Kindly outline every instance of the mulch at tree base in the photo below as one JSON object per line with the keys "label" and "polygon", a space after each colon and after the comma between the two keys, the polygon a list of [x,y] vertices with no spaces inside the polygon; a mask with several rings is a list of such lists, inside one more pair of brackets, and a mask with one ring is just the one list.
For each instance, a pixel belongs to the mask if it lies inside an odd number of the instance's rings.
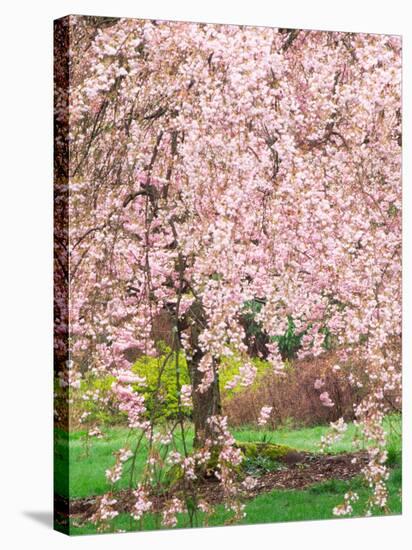
{"label": "mulch at tree base", "polygon": [[[359,474],[368,461],[368,453],[363,451],[355,453],[344,453],[336,455],[316,455],[308,453],[300,453],[300,461],[293,464],[283,464],[276,470],[265,473],[257,478],[257,483],[254,489],[245,492],[245,499],[253,498],[260,494],[278,489],[302,489],[331,479],[348,480]],[[69,509],[70,517],[85,521],[93,515],[98,505],[98,497],[94,496],[80,499],[67,499],[56,495],[55,500],[55,511],[57,515],[65,515]],[[223,493],[221,485],[216,478],[207,478],[197,487],[197,493],[200,498],[213,505],[221,503],[223,499]],[[126,489],[118,492],[113,497],[117,499],[116,509],[120,512],[130,512],[135,502],[135,498],[131,489]],[[170,496],[166,494],[159,496],[152,496],[154,511],[160,511]]]}

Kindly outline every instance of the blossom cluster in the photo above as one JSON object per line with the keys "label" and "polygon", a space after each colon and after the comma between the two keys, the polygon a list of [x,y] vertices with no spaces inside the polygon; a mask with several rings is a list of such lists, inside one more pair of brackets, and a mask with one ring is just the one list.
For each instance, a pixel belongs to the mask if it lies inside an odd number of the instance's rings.
{"label": "blossom cluster", "polygon": [[273,407],[269,406],[263,406],[260,412],[258,423],[259,426],[263,426],[266,425],[269,419],[272,412]]}
{"label": "blossom cluster", "polygon": [[123,464],[130,459],[133,455],[132,451],[129,449],[123,448],[115,453],[116,457],[116,461],[114,466],[110,469],[106,469],[106,477],[108,481],[112,484],[120,480],[123,472]]}
{"label": "blossom cluster", "polygon": [[104,495],[98,499],[98,507],[95,513],[91,516],[90,521],[94,523],[98,526],[98,529],[102,531],[108,528],[111,520],[118,516],[119,512],[114,508],[118,501],[109,493]]}

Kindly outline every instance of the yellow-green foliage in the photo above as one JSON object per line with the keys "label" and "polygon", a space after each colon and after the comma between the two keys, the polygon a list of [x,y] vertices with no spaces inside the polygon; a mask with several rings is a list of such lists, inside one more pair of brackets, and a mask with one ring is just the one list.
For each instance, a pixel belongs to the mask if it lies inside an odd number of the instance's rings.
{"label": "yellow-green foliage", "polygon": [[[177,356],[178,361],[176,361],[176,352],[171,352],[170,348],[163,346],[160,355],[156,357],[148,356],[141,356],[134,364],[132,368],[133,372],[146,378],[147,388],[142,388],[148,409],[152,410],[154,403],[154,397],[157,392],[160,396],[156,406],[159,414],[169,418],[175,416],[178,411],[178,397],[176,379],[176,369],[179,368],[179,385],[190,384],[186,359],[184,354],[181,350]],[[243,363],[239,356],[234,355],[233,357],[226,357],[220,362],[219,377],[220,389],[224,397],[229,397],[244,390],[240,383],[231,390],[225,389],[225,385],[237,374]],[[262,376],[268,368],[268,363],[258,358],[254,358],[250,360],[257,369],[257,375],[254,384],[258,384]],[[161,373],[159,391],[157,391],[159,380],[159,373]],[[185,411],[190,415],[191,410],[186,407]]]}
{"label": "yellow-green foliage", "polygon": [[[187,362],[183,351],[173,352],[168,347],[163,345],[160,350],[160,354],[156,357],[144,355],[138,358],[132,367],[133,372],[146,379],[146,386],[133,385],[134,389],[143,393],[148,411],[152,412],[156,404],[156,415],[171,418],[175,417],[178,411],[177,370],[179,375],[179,385],[190,384]],[[246,389],[239,383],[231,390],[225,389],[226,384],[239,374],[239,369],[244,363],[238,355],[222,358],[219,371],[219,383],[223,398],[228,398]],[[81,388],[77,392],[80,396],[85,393],[94,393],[97,389],[101,397],[110,394],[111,385],[116,379],[110,375],[97,377],[90,374],[81,381]],[[96,407],[97,402],[91,398],[88,402],[82,402],[82,409],[99,416],[101,420],[113,420],[114,410],[104,411],[105,407]],[[269,366],[267,362],[258,358],[254,358],[250,360],[257,369],[257,375],[253,386],[258,385],[263,375],[267,370]],[[189,417],[192,411],[189,407],[184,407],[184,411]],[[103,412],[98,414],[98,409]]]}
{"label": "yellow-green foliage", "polygon": [[[242,360],[239,355],[234,355],[231,357],[226,357],[221,360],[219,375],[220,389],[223,397],[229,398],[235,394],[243,391],[246,389],[239,383],[232,389],[226,389],[225,386],[229,382],[239,373],[239,368],[244,365]],[[251,387],[254,387],[258,385],[263,375],[270,367],[269,362],[256,357],[248,360],[257,370],[257,372],[255,380]]]}
{"label": "yellow-green foliage", "polygon": [[[168,418],[175,416],[178,410],[177,370],[179,374],[179,385],[190,384],[187,365],[185,357],[182,352],[176,353],[165,347],[162,352],[158,357],[142,356],[133,364],[132,371],[140,376],[146,377],[146,386],[141,389],[145,398],[146,406],[152,412],[154,404],[156,407],[156,414]],[[185,407],[185,412],[190,413],[189,407]]]}
{"label": "yellow-green foliage", "polygon": [[107,392],[111,390],[112,385],[116,380],[116,378],[112,375],[106,375],[108,376],[98,377],[94,377],[90,380],[89,385],[87,389],[92,389],[90,390],[96,389],[100,391],[101,392]]}
{"label": "yellow-green foliage", "polygon": [[108,423],[116,423],[124,415],[118,413],[117,408],[113,406],[111,399],[111,387],[116,378],[112,375],[98,376],[88,372],[82,379],[79,389],[72,390],[73,404],[71,412],[76,416],[80,418],[83,413],[88,413],[87,422]]}

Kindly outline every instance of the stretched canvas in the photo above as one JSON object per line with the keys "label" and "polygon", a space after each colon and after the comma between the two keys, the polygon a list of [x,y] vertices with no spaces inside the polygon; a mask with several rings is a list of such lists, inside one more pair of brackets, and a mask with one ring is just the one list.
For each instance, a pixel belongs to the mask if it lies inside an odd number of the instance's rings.
{"label": "stretched canvas", "polygon": [[401,40],[399,36],[75,15],[55,20],[55,134],[54,139],[55,285],[55,529],[70,535],[401,514]]}

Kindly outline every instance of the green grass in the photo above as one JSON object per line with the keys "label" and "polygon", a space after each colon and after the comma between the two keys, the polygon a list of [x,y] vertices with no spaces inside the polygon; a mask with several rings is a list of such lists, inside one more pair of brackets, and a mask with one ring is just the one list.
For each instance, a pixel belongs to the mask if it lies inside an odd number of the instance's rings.
{"label": "green grass", "polygon": [[[115,461],[113,453],[123,447],[128,442],[131,448],[136,444],[136,437],[130,437],[130,430],[122,428],[115,427],[104,430],[105,437],[101,439],[92,439],[88,453],[86,453],[83,437],[84,433],[80,432],[71,433],[69,437],[69,459],[70,467],[68,484],[66,479],[67,471],[64,459],[67,444],[67,440],[64,433],[57,434],[57,442],[55,454],[55,475],[56,483],[55,492],[63,496],[74,498],[80,498],[88,496],[104,494],[110,489],[105,476],[105,470],[114,465]],[[145,463],[145,455],[143,451],[137,455],[135,470],[137,476],[142,470]],[[127,488],[129,484],[129,477],[125,475],[116,485],[117,489]]]}
{"label": "green grass", "polygon": [[[348,490],[355,490],[359,496],[359,501],[355,503],[353,516],[362,516],[370,493],[361,478],[356,478],[348,482],[336,480],[330,480],[305,490],[279,490],[262,494],[246,503],[246,516],[239,524],[249,524],[328,519],[334,518],[332,511],[334,507],[342,502],[343,494]],[[392,472],[388,481],[389,497],[387,514],[400,514],[402,510],[400,493],[401,483],[401,469],[397,466]],[[142,528],[126,514],[120,514],[112,523],[110,533],[118,530],[133,531]],[[224,525],[230,518],[230,514],[220,504],[209,521],[210,526]],[[96,533],[96,527],[90,523],[78,526],[73,521],[69,532],[73,535],[91,534]],[[142,526],[144,530],[151,530],[160,528],[159,522],[155,515],[149,513],[144,519]],[[188,517],[184,514],[180,514],[177,528],[189,527]],[[203,517],[200,513],[196,526],[203,526]],[[376,511],[375,515],[382,515],[384,511]]]}
{"label": "green grass", "polygon": [[[110,487],[105,478],[106,469],[112,467],[115,460],[113,452],[125,446],[127,440],[132,449],[139,435],[125,428],[117,427],[111,427],[104,430],[105,435],[104,439],[92,439],[88,455],[86,455],[83,437],[85,432],[74,432],[69,434],[69,439],[67,444],[67,434],[57,431],[56,436],[55,470],[56,476],[56,492],[61,495],[76,498],[102,494],[108,491]],[[239,441],[268,441],[275,443],[287,445],[297,449],[315,452],[319,451],[320,437],[328,432],[328,426],[318,426],[313,428],[293,429],[282,429],[274,431],[245,428],[233,430],[234,437]],[[400,463],[401,440],[399,435],[401,430],[401,424],[400,417],[392,416],[386,420],[386,428],[389,434],[389,443],[388,447],[389,461],[392,466]],[[353,424],[349,424],[348,430],[341,441],[332,446],[331,452],[344,452],[353,451],[352,440],[356,433],[356,428]],[[137,457],[135,472],[137,478],[145,465],[145,454],[144,449]],[[129,477],[125,465],[126,474],[116,485],[117,489],[129,487]],[[67,445],[69,445],[70,467],[69,480],[66,479],[67,470],[64,458],[67,453]],[[188,440],[192,441],[193,435],[189,429]],[[177,446],[181,446],[178,441]]]}
{"label": "green grass", "polygon": [[[319,452],[319,445],[321,437],[327,434],[329,430],[329,426],[317,426],[307,428],[295,429],[281,428],[275,431],[259,431],[255,429],[243,428],[234,431],[235,438],[240,441],[258,441],[264,439],[273,443],[287,445],[301,451],[315,452]],[[390,447],[394,453],[399,452],[401,447],[401,417],[398,415],[392,415],[385,420],[385,428],[389,435],[388,439]],[[358,428],[353,423],[349,423],[348,428],[341,440],[331,446],[329,451],[333,453],[350,452],[355,450],[352,443],[354,438],[360,436]],[[362,438],[359,438],[360,449],[365,448],[365,444]]]}

